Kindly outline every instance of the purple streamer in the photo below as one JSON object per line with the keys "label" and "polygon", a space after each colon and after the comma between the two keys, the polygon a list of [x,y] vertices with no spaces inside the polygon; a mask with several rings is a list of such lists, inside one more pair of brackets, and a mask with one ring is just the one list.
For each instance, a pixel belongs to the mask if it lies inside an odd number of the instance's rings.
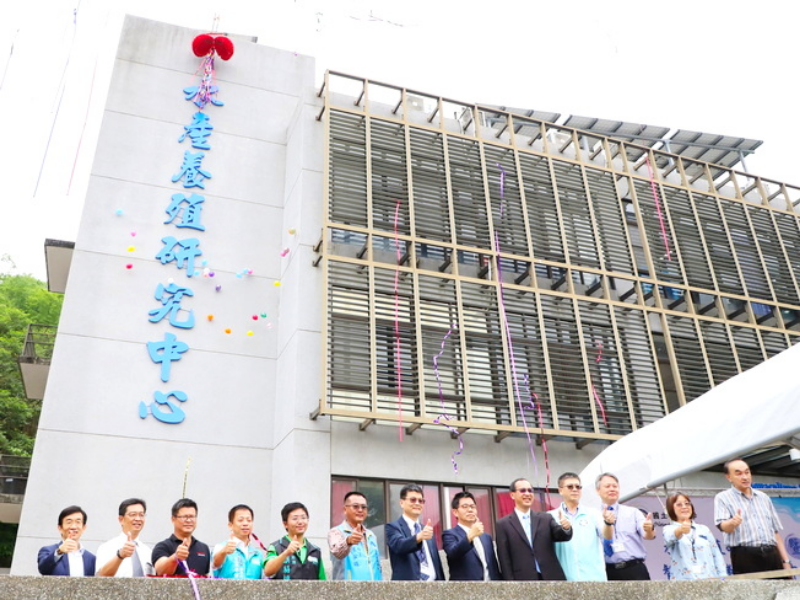
{"label": "purple streamer", "polygon": [[[523,422],[523,426],[528,440],[529,450],[534,463],[534,467],[538,477],[538,470],[533,443],[524,414],[525,408],[520,394],[519,381],[514,353],[513,342],[504,303],[504,290],[501,264],[499,234],[495,228],[494,237],[494,248],[498,281],[498,296],[499,300],[498,307],[507,342],[512,373],[512,377],[516,399]],[[501,198],[500,217],[504,215],[505,202],[504,198],[505,172],[500,162],[496,164],[500,172],[500,194]],[[547,465],[547,455],[546,444],[543,440],[543,449]],[[544,425],[541,416],[541,411],[539,407],[540,425]],[[532,395],[528,387],[530,397]],[[548,470],[548,481],[549,479],[549,468]]]}
{"label": "purple streamer", "polygon": [[452,333],[456,324],[452,324],[441,343],[441,350],[433,359],[434,370],[438,388],[438,391],[442,413],[434,420],[434,423],[442,425],[458,438],[459,445],[459,449],[451,455],[451,460],[456,476],[458,473],[458,465],[455,457],[463,454],[464,446],[462,435],[458,430],[447,423],[453,419],[446,411],[443,394],[438,365],[438,360],[444,352],[446,342]]}
{"label": "purple streamer", "polygon": [[189,569],[187,562],[184,560],[180,562],[183,568],[187,575],[192,587],[195,600],[202,600],[196,581],[195,582],[196,574]]}

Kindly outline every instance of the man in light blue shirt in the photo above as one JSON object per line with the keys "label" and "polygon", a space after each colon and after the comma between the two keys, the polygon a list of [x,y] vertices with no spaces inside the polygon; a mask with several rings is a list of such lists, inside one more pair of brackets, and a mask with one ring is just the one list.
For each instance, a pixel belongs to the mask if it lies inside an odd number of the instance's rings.
{"label": "man in light blue shirt", "polygon": [[602,473],[595,481],[596,489],[603,504],[603,517],[605,522],[613,525],[613,540],[604,544],[604,550],[607,578],[611,581],[650,580],[649,572],[645,564],[646,552],[643,541],[655,539],[655,534],[652,514],[645,515],[636,508],[619,504],[620,489],[618,477],[611,473]]}
{"label": "man in light blue shirt", "polygon": [[600,511],[581,505],[582,487],[579,476],[572,472],[566,472],[558,478],[558,488],[563,502],[555,509],[549,511],[556,521],[560,522],[565,518],[571,523],[573,534],[570,541],[554,543],[556,554],[568,581],[607,581],[605,562],[603,552],[603,539],[611,540],[613,533],[612,527],[604,522]]}
{"label": "man in light blue shirt", "polygon": [[332,567],[332,579],[351,581],[382,581],[382,576],[380,561],[380,553],[375,534],[364,526],[364,522],[367,518],[369,509],[366,496],[356,491],[349,491],[344,497],[344,522],[329,531],[328,538]]}
{"label": "man in light blue shirt", "polygon": [[235,579],[259,579],[263,577],[262,565],[266,556],[266,550],[258,539],[253,535],[253,511],[248,505],[240,504],[233,507],[229,512],[229,521],[228,525],[231,532],[230,539],[215,546],[212,559],[213,575],[218,578]]}

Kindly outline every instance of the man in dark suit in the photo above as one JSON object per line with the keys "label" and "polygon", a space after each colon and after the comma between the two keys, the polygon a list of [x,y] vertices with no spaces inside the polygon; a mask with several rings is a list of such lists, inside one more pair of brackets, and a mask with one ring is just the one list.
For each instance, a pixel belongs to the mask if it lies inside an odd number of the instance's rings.
{"label": "man in dark suit", "polygon": [[478,581],[501,580],[491,536],[484,532],[484,526],[478,518],[476,500],[470,492],[460,492],[455,495],[451,504],[453,515],[457,520],[457,525],[453,528],[443,532],[442,540],[449,567],[450,580]]}
{"label": "man in dark suit", "polygon": [[567,580],[555,553],[554,542],[571,540],[572,530],[569,521],[565,518],[559,523],[550,514],[531,511],[534,490],[528,480],[520,478],[510,484],[510,494],[516,506],[513,512],[499,520],[496,525],[497,553],[503,580]]}
{"label": "man in dark suit", "polygon": [[385,532],[392,571],[392,580],[423,581],[444,580],[445,578],[435,540],[433,539],[434,531],[429,518],[424,528],[419,522],[425,501],[422,489],[417,484],[409,484],[402,488],[400,494],[400,503],[403,513],[399,519],[385,525]]}
{"label": "man in dark suit", "polygon": [[80,546],[80,539],[86,529],[87,515],[80,507],[72,505],[61,511],[58,521],[58,529],[62,538],[62,542],[40,548],[38,555],[38,570],[43,575],[66,576],[94,576],[96,564],[95,556]]}

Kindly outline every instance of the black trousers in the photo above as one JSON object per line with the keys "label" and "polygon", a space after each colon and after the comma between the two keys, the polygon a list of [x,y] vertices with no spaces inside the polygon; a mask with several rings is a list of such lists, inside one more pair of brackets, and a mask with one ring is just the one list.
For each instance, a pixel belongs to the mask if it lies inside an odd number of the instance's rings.
{"label": "black trousers", "polygon": [[613,564],[606,564],[606,570],[608,581],[621,581],[644,580],[651,580],[649,572],[643,560],[636,560],[634,561],[628,561],[624,567],[620,568]]}
{"label": "black trousers", "polygon": [[730,548],[731,562],[734,574],[740,574],[783,569],[782,559],[776,545],[766,545],[756,547],[738,546]]}

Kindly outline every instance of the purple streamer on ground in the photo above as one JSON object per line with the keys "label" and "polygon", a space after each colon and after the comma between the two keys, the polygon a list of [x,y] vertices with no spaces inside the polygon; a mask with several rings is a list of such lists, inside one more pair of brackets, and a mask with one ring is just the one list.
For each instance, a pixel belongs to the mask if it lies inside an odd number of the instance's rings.
{"label": "purple streamer on ground", "polygon": [[449,425],[444,421],[449,421],[453,419],[446,411],[438,366],[438,360],[444,352],[446,342],[452,333],[455,325],[453,323],[441,343],[441,349],[439,353],[433,357],[434,371],[437,383],[440,405],[442,412],[433,422],[442,425],[446,428],[453,434],[457,436],[459,444],[459,449],[451,455],[451,460],[455,474],[458,474],[458,467],[456,457],[463,453],[464,445],[462,435],[457,429]]}
{"label": "purple streamer on ground", "polygon": [[192,587],[195,600],[202,600],[195,578],[196,574],[188,568],[188,563],[184,560],[180,561],[180,562],[190,582]]}

